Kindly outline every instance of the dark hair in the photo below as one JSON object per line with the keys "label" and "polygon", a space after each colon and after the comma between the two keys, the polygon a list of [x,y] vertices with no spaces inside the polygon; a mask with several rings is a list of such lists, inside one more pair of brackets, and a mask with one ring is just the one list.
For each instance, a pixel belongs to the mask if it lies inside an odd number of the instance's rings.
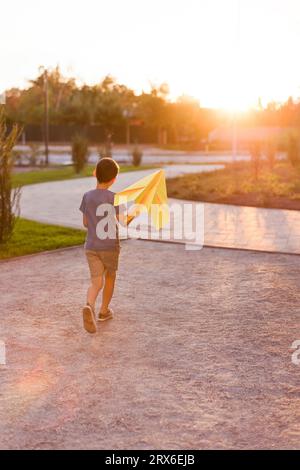
{"label": "dark hair", "polygon": [[106,183],[112,180],[116,177],[119,172],[119,166],[116,161],[115,161],[111,158],[103,158],[97,163],[96,170],[96,176],[99,183]]}

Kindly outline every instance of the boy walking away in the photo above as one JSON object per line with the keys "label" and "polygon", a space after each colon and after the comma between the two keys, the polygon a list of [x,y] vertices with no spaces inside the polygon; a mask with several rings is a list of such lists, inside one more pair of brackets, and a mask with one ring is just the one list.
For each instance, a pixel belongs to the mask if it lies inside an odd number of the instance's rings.
{"label": "boy walking away", "polygon": [[83,214],[83,224],[87,229],[87,235],[85,245],[85,252],[90,272],[91,282],[87,292],[87,302],[83,310],[83,323],[86,330],[90,333],[96,333],[95,306],[97,297],[102,288],[104,281],[104,286],[102,296],[102,302],[98,316],[98,321],[105,321],[112,318],[113,313],[109,306],[111,300],[113,295],[120,250],[117,221],[118,213],[118,207],[114,207],[114,193],[108,189],[115,181],[119,171],[119,166],[112,158],[103,158],[98,163],[96,168],[97,188],[84,194],[80,207],[80,209]]}

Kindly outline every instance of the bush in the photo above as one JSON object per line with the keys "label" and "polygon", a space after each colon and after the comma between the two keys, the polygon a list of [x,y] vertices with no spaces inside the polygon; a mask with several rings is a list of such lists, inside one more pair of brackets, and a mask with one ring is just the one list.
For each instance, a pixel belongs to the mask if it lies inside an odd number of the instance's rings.
{"label": "bush", "polygon": [[72,159],[74,166],[75,171],[77,174],[81,172],[84,168],[88,160],[89,151],[88,148],[88,143],[87,139],[83,136],[78,134],[73,137],[72,146]]}
{"label": "bush", "polygon": [[112,158],[112,151],[110,147],[106,145],[98,149],[98,154],[100,159],[105,158]]}
{"label": "bush", "polygon": [[112,134],[107,132],[105,144],[98,150],[99,157],[100,159],[105,158],[112,158],[112,149],[113,145],[112,138]]}
{"label": "bush", "polygon": [[14,150],[13,151],[13,157],[14,165],[17,166],[22,166],[23,164],[22,153],[20,151]]}
{"label": "bush", "polygon": [[142,159],[143,154],[141,150],[138,146],[135,146],[132,152],[132,164],[136,167],[140,166],[141,165]]}
{"label": "bush", "polygon": [[39,144],[33,143],[29,145],[30,153],[28,157],[28,161],[29,165],[34,167],[38,164],[40,163],[40,148]]}
{"label": "bush", "polygon": [[261,166],[261,143],[258,141],[251,143],[250,149],[250,153],[254,177],[257,181],[260,172]]}
{"label": "bush", "polygon": [[15,124],[9,132],[8,132],[3,111],[0,110],[0,244],[6,243],[12,235],[16,218],[19,208],[20,192],[20,188],[12,189],[12,170],[14,162],[14,155],[13,148],[21,132],[20,128]]}
{"label": "bush", "polygon": [[270,170],[273,171],[276,159],[277,147],[276,142],[272,140],[269,140],[266,144],[266,146],[265,153],[268,164]]}
{"label": "bush", "polygon": [[295,136],[290,136],[288,144],[287,154],[289,162],[295,167],[300,163],[299,150],[299,139]]}

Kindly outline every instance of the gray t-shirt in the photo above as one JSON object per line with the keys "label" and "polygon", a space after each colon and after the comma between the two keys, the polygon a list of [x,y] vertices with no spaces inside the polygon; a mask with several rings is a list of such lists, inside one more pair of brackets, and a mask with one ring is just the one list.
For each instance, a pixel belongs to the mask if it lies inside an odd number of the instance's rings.
{"label": "gray t-shirt", "polygon": [[119,212],[117,207],[114,206],[114,193],[105,189],[95,189],[84,194],[80,207],[80,211],[87,217],[88,225],[87,235],[85,245],[85,249],[95,251],[115,251],[120,249],[118,230],[116,216]]}

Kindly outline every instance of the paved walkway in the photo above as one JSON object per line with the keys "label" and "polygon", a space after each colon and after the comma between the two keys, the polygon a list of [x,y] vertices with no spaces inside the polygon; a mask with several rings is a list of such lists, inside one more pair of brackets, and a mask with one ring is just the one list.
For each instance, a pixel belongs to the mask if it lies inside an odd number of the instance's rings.
{"label": "paved walkway", "polygon": [[[300,254],[300,212],[294,211],[253,208],[206,203],[202,205],[204,216],[204,231],[203,236],[205,245],[209,246]],[[95,181],[93,177],[74,180],[55,182],[26,186],[22,189],[21,215],[26,218],[34,220],[78,228],[82,227],[81,215],[78,209],[83,193],[94,187]],[[116,192],[154,170],[144,170],[140,172],[134,172],[121,174],[113,188]],[[166,169],[167,176],[175,176],[184,172],[199,171],[199,166],[176,165]],[[180,240],[175,240],[174,231],[167,227],[164,233],[165,238],[175,241],[184,242],[190,235],[189,229]],[[147,226],[148,222],[144,216],[135,222],[143,227],[140,233],[142,238],[149,238]],[[187,202],[169,199],[171,208],[178,204],[182,206]],[[196,203],[192,203],[194,211]]]}
{"label": "paved walkway", "polygon": [[299,338],[300,273],[299,260],[294,256],[225,250],[206,249],[193,253],[185,251],[183,246],[139,241],[122,242],[120,269],[113,304],[115,319],[103,325],[95,336],[88,335],[82,328],[80,310],[84,299],[88,275],[82,247],[0,263],[0,277],[1,311],[5,320],[0,322],[0,339],[6,342],[7,367],[0,366],[0,449],[214,449],[264,449],[300,449],[300,430],[299,367],[291,363],[291,344]]}

